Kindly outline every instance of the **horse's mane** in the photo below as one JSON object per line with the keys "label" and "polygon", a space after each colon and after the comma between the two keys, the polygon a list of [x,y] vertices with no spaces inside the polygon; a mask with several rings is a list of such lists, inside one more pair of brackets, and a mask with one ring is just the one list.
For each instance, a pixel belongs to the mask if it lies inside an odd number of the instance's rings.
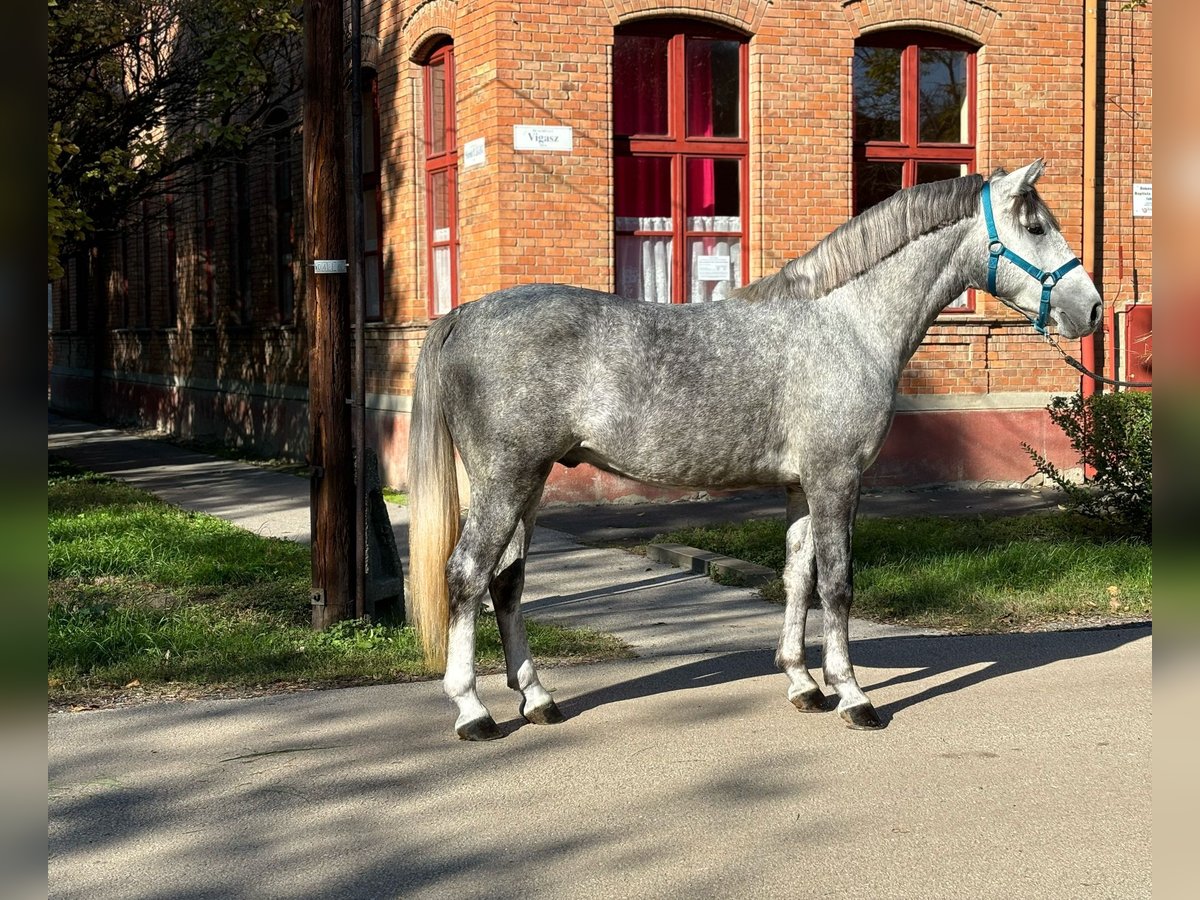
{"label": "horse's mane", "polygon": [[[841,225],[804,255],[788,263],[777,273],[763,277],[731,293],[730,297],[751,301],[780,297],[802,300],[818,298],[849,282],[917,238],[975,214],[983,184],[983,176],[975,174],[959,178],[917,185],[898,192]],[[1040,217],[1050,212],[1032,190],[1028,202],[1034,204],[1027,212]]]}

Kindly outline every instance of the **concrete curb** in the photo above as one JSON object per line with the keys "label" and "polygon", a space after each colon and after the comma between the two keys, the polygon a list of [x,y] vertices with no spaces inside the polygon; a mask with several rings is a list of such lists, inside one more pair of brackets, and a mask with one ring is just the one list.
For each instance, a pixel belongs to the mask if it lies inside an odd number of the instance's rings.
{"label": "concrete curb", "polygon": [[735,558],[683,545],[650,543],[647,548],[647,556],[656,561],[676,566],[695,573],[732,579],[741,586],[758,587],[778,577],[777,573],[772,569]]}

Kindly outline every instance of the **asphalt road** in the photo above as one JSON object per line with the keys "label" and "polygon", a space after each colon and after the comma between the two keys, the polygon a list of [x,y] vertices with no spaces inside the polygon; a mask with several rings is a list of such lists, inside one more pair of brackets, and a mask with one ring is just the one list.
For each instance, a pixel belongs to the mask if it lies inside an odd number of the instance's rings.
{"label": "asphalt road", "polygon": [[858,898],[1133,898],[1150,897],[1150,635],[1144,627],[1045,635],[879,638],[854,644],[860,677],[889,725],[880,733],[851,732],[833,714],[801,715],[788,704],[768,650],[669,656],[550,671],[545,676],[569,720],[558,726],[522,725],[501,676],[484,677],[481,690],[507,735],[494,744],[462,744],[451,734],[452,713],[436,682],[52,715],[48,725],[50,896],[65,898],[339,897],[648,898],[844,896]]}
{"label": "asphalt road", "polygon": [[[536,532],[525,600],[538,619],[614,631],[634,646],[640,658],[543,672],[568,720],[557,727],[524,725],[502,676],[483,677],[480,689],[506,736],[482,746],[454,739],[452,709],[433,682],[51,714],[48,718],[49,896],[67,898],[648,898],[844,896],[855,898],[1137,898],[1150,896],[1151,633],[1148,626],[981,637],[921,633],[853,621],[852,658],[887,727],[872,733],[850,731],[834,714],[801,715],[785,699],[785,680],[771,662],[781,612],[752,594],[619,551],[583,545],[572,535],[542,527]],[[64,420],[51,421],[50,447],[58,454],[119,475],[191,508],[215,512],[254,530],[304,540],[306,482]]]}

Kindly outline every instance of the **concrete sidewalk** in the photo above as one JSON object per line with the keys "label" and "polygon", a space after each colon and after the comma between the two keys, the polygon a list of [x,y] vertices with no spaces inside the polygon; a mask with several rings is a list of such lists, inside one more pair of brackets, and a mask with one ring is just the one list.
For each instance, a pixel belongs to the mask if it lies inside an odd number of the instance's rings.
{"label": "concrete sidewalk", "polygon": [[[548,623],[610,631],[629,643],[639,655],[774,648],[781,625],[780,609],[760,601],[753,590],[719,586],[708,578],[620,551],[589,546],[566,532],[538,526],[532,541],[524,602],[529,613]],[[180,448],[163,441],[50,415],[48,451],[82,467],[112,475],[182,508],[210,513],[261,535],[309,541],[309,484],[305,479]],[[681,507],[707,507],[704,514],[710,522],[737,511],[726,507],[743,501],[739,497],[710,503],[677,503],[678,513],[647,507],[626,508],[631,526],[623,536],[644,534],[648,529],[670,527],[674,517],[698,515]],[[562,528],[585,532],[592,514],[600,514],[602,523],[612,522],[602,507],[550,509],[550,519]],[[403,563],[407,569],[407,508],[389,503],[388,508]],[[854,620],[851,637],[919,633],[914,630]],[[820,611],[810,615],[810,634],[820,634]],[[611,524],[600,525],[608,534],[615,530]]]}
{"label": "concrete sidewalk", "polygon": [[[56,897],[366,897],[616,898],[845,896],[859,898],[1133,898],[1150,896],[1150,628],[1142,627],[978,637],[916,635],[855,621],[853,653],[859,676],[889,727],[880,733],[851,732],[833,715],[800,715],[785,700],[785,681],[771,665],[781,612],[753,595],[625,553],[583,545],[563,531],[537,529],[526,604],[535,618],[614,631],[635,646],[640,658],[544,672],[569,721],[553,728],[523,725],[502,675],[481,678],[481,691],[507,738],[484,746],[454,740],[452,709],[434,682],[50,715],[48,722],[50,895]],[[307,481],[53,418],[48,446],[58,455],[131,481],[185,507],[213,512],[261,533],[303,539],[307,533]],[[391,509],[402,536],[404,513]]]}

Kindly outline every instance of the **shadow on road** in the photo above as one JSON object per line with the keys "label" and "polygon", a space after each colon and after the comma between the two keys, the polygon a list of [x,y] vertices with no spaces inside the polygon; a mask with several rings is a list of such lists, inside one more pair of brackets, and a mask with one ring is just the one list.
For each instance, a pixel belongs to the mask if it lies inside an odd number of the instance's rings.
{"label": "shadow on road", "polygon": [[[937,679],[936,683],[876,709],[886,726],[896,714],[927,700],[966,689],[991,679],[1046,666],[1058,662],[1108,652],[1151,635],[1150,623],[1053,632],[988,635],[901,636],[852,641],[851,654],[866,692],[889,686]],[[685,664],[565,700],[559,704],[568,718],[605,705],[655,695],[734,682],[776,673],[772,651],[755,650],[732,653]],[[865,669],[903,669],[909,671],[875,683],[863,677]],[[819,665],[819,653],[814,646],[807,647],[810,666]],[[960,669],[970,670],[945,681],[942,677]]]}

